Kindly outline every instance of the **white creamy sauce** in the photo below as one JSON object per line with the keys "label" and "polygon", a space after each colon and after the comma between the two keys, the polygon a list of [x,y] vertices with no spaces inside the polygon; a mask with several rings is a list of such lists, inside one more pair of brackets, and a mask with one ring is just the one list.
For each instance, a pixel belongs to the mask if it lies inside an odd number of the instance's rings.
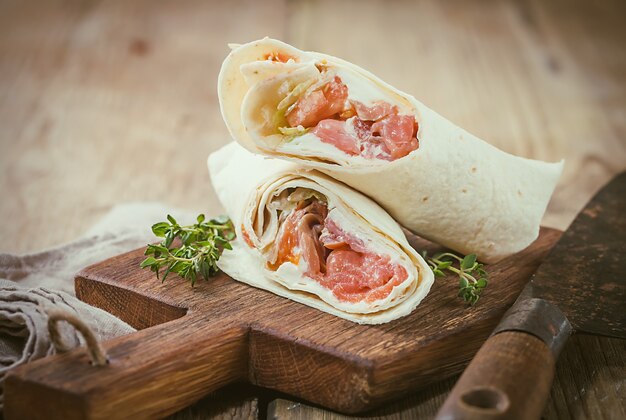
{"label": "white creamy sauce", "polygon": [[314,157],[329,160],[341,164],[355,163],[364,165],[371,164],[369,165],[387,161],[367,159],[361,156],[352,156],[347,154],[331,144],[324,142],[313,133],[309,132],[301,136],[297,137],[290,141],[280,144],[275,150],[282,153],[306,157]]}
{"label": "white creamy sauce", "polygon": [[307,277],[303,275],[306,270],[306,267],[302,267],[302,263],[297,266],[292,263],[284,263],[276,270],[276,274],[285,280],[286,284],[305,286],[309,284],[312,280]]}
{"label": "white creamy sauce", "polygon": [[277,150],[288,153],[290,152],[300,154],[306,156],[312,156],[331,157],[337,154],[338,152],[344,154],[344,153],[331,144],[322,142],[315,134],[309,132],[297,137],[292,140],[281,145]]}
{"label": "white creamy sauce", "polygon": [[[354,120],[358,117],[354,116],[346,120],[345,130],[349,135],[359,138],[354,127]],[[383,155],[386,153],[383,149],[381,144],[377,144],[373,145],[365,145],[371,151],[373,156]],[[384,161],[384,159],[368,159],[360,157],[366,161]]]}
{"label": "white creamy sauce", "polygon": [[345,127],[345,131],[350,135],[354,137],[358,138],[357,132],[354,128],[354,120],[358,117],[354,116],[349,118],[346,121]]}
{"label": "white creamy sauce", "polygon": [[[385,155],[383,154],[387,153],[388,156],[388,152],[386,152],[383,149],[381,144],[376,144],[370,148],[372,151],[374,156]],[[383,159],[375,159],[377,160],[385,162],[388,162]]]}

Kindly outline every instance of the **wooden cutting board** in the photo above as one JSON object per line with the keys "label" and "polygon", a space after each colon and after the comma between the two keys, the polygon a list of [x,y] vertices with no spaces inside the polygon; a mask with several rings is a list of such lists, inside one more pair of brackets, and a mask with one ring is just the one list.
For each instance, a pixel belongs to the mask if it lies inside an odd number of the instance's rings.
{"label": "wooden cutting board", "polygon": [[[458,277],[437,278],[429,295],[411,315],[382,325],[370,326],[358,325],[238,282],[222,274],[208,282],[199,281],[194,288],[174,275],[161,284],[150,271],[139,269],[144,250],[132,251],[86,268],[76,276],[76,293],[80,299],[115,315],[141,331],[103,343],[111,362],[105,367],[91,366],[83,348],[45,358],[14,370],[7,380],[5,394],[5,413],[8,418],[46,417],[52,412],[65,418],[156,417],[172,413],[227,383],[244,381],[290,394],[341,412],[353,413],[366,410],[462,371],[492,330],[562,232],[542,227],[539,239],[523,252],[488,267],[490,282],[476,307],[468,307],[457,295]],[[410,243],[419,250],[437,251],[438,247],[409,234]]]}

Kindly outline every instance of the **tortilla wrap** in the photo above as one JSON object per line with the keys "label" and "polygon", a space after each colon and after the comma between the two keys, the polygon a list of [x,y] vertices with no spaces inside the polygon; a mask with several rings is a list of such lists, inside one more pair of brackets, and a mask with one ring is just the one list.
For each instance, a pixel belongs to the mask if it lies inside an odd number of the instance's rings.
{"label": "tortilla wrap", "polygon": [[[208,165],[213,185],[220,200],[235,226],[237,237],[232,243],[232,250],[225,250],[218,262],[219,268],[234,279],[357,323],[366,324],[381,324],[409,314],[419,304],[429,291],[434,279],[433,273],[421,256],[410,246],[398,224],[375,202],[345,185],[317,171],[305,170],[285,161],[264,158],[250,153],[233,142],[209,156]],[[390,292],[382,298],[347,301],[336,296],[332,291],[306,275],[307,263],[302,257],[297,264],[286,262],[271,270],[268,259],[284,222],[274,204],[284,191],[291,192],[297,188],[301,191],[314,191],[316,195],[327,200],[328,212],[326,220],[331,219],[346,232],[364,243],[368,251],[381,255],[406,270],[407,278],[392,287]],[[370,274],[364,267],[359,281],[367,281]]]}
{"label": "tortilla wrap", "polygon": [[[223,63],[218,82],[218,93],[223,117],[233,138],[247,149],[253,152],[290,161],[326,173],[374,199],[398,222],[417,234],[464,254],[476,253],[483,262],[495,262],[524,248],[537,238],[540,222],[562,170],[563,162],[551,163],[517,157],[502,151],[460,128],[430,109],[410,95],[396,89],[360,67],[335,57],[313,52],[305,52],[279,41],[266,38],[243,45],[235,46]],[[349,98],[372,104],[383,100],[396,106],[400,114],[415,116],[419,147],[403,157],[392,161],[352,156],[320,139],[310,131],[294,138],[281,134],[272,123],[272,115],[288,93],[284,89],[321,78],[321,71],[339,75],[349,90]],[[279,56],[284,62],[270,58]]]}

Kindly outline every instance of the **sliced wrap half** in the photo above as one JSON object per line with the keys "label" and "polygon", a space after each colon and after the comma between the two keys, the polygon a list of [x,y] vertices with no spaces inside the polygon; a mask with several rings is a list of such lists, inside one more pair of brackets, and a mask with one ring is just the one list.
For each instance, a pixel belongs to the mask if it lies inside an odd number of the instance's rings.
{"label": "sliced wrap half", "polygon": [[411,96],[394,88],[360,67],[335,57],[313,52],[305,52],[279,41],[268,38],[234,47],[224,62],[218,79],[218,92],[223,117],[233,137],[250,151],[295,162],[324,172],[373,198],[400,223],[412,231],[464,254],[475,253],[485,262],[495,262],[526,247],[538,236],[540,222],[562,170],[562,162],[549,163],[513,156],[494,147],[450,122]]}
{"label": "sliced wrap half", "polygon": [[409,314],[427,294],[433,282],[433,274],[425,261],[408,243],[398,224],[376,203],[345,185],[317,171],[305,170],[287,162],[254,155],[233,142],[209,156],[208,163],[213,185],[222,203],[235,226],[237,235],[232,251],[225,250],[218,262],[219,268],[235,279],[354,322],[366,324],[384,323]]}

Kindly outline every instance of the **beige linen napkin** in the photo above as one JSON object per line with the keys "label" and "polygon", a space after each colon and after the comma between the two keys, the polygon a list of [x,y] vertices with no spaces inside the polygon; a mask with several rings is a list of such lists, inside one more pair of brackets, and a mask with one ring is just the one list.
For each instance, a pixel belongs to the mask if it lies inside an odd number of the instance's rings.
{"label": "beige linen napkin", "polygon": [[[74,297],[73,277],[82,268],[115,255],[143,246],[155,239],[150,230],[152,224],[164,220],[168,212],[185,224],[194,220],[191,213],[184,211],[168,211],[164,206],[154,203],[122,204],[114,208],[79,240],[53,249],[27,255],[0,254],[0,415],[2,408],[2,390],[5,377],[8,371],[22,364],[54,353],[47,327],[49,309],[54,308],[67,311],[77,316],[89,326],[99,340],[105,340],[135,331],[132,327],[104,311],[81,302]],[[59,328],[64,343],[71,347],[85,344],[82,336],[66,323],[60,323]]]}
{"label": "beige linen napkin", "polygon": [[[21,287],[15,282],[0,279],[0,410],[3,405],[3,398],[2,389],[6,375],[10,370],[24,363],[53,354],[55,350],[51,342],[47,326],[48,318],[47,311],[54,308],[68,312],[82,320],[93,332],[99,340],[105,340],[135,331],[132,327],[110,314],[97,308],[87,305],[74,297],[64,292],[56,291],[43,287],[29,288]],[[58,327],[62,342],[69,347],[76,347],[84,344],[84,339],[74,328],[66,323],[61,323]]]}

